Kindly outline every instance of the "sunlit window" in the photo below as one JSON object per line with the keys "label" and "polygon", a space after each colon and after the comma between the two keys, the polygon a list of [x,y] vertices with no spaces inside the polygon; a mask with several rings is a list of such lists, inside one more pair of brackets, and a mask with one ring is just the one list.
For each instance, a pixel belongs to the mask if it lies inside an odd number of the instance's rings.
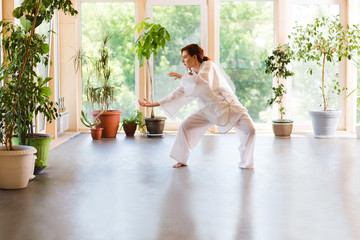
{"label": "sunlit window", "polygon": [[220,3],[220,65],[231,78],[236,88],[236,94],[240,101],[248,110],[250,115],[255,122],[266,122],[271,120],[271,108],[266,104],[267,100],[271,95],[272,77],[264,73],[264,66],[263,61],[270,52],[273,47],[273,37],[274,33],[273,20],[273,1],[245,1],[237,2],[225,1]]}
{"label": "sunlit window", "polygon": [[[107,33],[113,35],[110,41],[111,57],[109,64],[112,70],[111,77],[111,81],[112,85],[117,86],[118,90],[115,97],[115,101],[110,109],[115,109],[123,111],[123,117],[130,113],[133,113],[135,109],[135,71],[134,52],[132,51],[134,40],[133,28],[135,24],[135,4],[132,2],[83,2],[81,5],[81,42],[82,50],[92,57],[98,56],[98,50],[103,38]],[[86,100],[84,93],[84,88],[86,85],[86,76],[82,76],[83,93],[82,97],[83,101],[83,109],[88,111],[93,110],[91,106]]]}
{"label": "sunlit window", "polygon": [[[155,23],[159,23],[169,31],[172,40],[165,46],[165,51],[161,50],[156,59],[154,65],[154,80],[155,84],[154,89],[155,100],[158,100],[172,92],[180,83],[180,80],[175,81],[166,75],[170,72],[177,72],[181,74],[185,74],[186,70],[183,64],[180,51],[182,47],[192,43],[196,43],[200,45],[201,39],[200,20],[201,22],[200,6],[194,6],[181,5],[177,6],[153,6],[153,20]],[[169,121],[180,121],[190,114],[193,110],[197,108],[196,102],[193,101],[180,109],[180,111]],[[165,116],[159,108],[155,108],[155,114]]]}
{"label": "sunlit window", "polygon": [[[321,85],[321,67],[316,65],[315,63],[293,63],[292,68],[295,74],[292,78],[292,118],[298,122],[303,122],[310,121],[310,117],[308,111],[312,109],[320,109],[321,99],[321,92],[319,89]],[[328,5],[323,4],[319,5],[292,5],[291,13],[291,26],[295,26],[296,21],[300,25],[304,25],[310,23],[317,17],[326,17],[335,16],[340,13],[339,6],[330,4]],[[339,64],[337,63],[333,64],[327,63],[325,71],[325,78],[333,80],[338,79],[336,75],[339,71]],[[329,109],[336,109],[338,105],[338,97],[334,96],[329,104]],[[307,70],[310,65],[313,70],[312,76],[307,71]]]}

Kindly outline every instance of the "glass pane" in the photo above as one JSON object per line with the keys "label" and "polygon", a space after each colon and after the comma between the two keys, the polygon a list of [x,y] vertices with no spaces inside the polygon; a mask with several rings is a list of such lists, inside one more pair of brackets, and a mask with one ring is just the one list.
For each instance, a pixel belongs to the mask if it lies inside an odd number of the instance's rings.
{"label": "glass pane", "polygon": [[[95,2],[89,3],[81,3],[81,38],[82,50],[86,52],[90,57],[98,56],[98,50],[103,38],[107,34],[113,34],[109,44],[111,50],[109,63],[112,70],[111,77],[111,84],[120,87],[115,96],[115,100],[110,109],[115,109],[123,111],[122,117],[127,117],[129,113],[133,113],[135,109],[135,56],[132,50],[134,41],[134,36],[133,29],[135,22],[135,4],[132,2],[107,2],[105,3]],[[83,102],[83,110],[91,111],[92,107],[86,100],[84,89],[86,85],[86,75],[84,74],[82,80],[83,92],[82,96]],[[85,70],[83,66],[83,74]]]}
{"label": "glass pane", "polygon": [[[49,56],[51,51],[50,36],[51,36],[49,31],[51,30],[51,21],[49,22],[44,21],[41,24],[37,29],[37,30],[39,34],[47,36],[46,43],[49,44],[50,50],[48,54]],[[39,63],[37,68],[38,76],[43,78],[44,79],[47,77],[49,77],[50,59],[47,65],[46,66],[43,62]],[[37,122],[36,127],[36,131],[39,132],[44,132],[46,129],[46,124],[45,117],[43,113],[40,113],[36,119]]]}
{"label": "glass pane", "polygon": [[[357,67],[357,85],[358,89],[357,94],[357,103],[360,99],[360,63],[358,60]],[[357,123],[360,123],[360,106],[358,107],[357,108],[357,120],[356,118]],[[357,0],[356,7],[356,11],[354,12],[359,13],[360,11],[360,0]],[[360,15],[358,14],[355,16],[357,17],[356,22],[356,24],[360,24]]]}
{"label": "glass pane", "polygon": [[[42,35],[46,35],[47,36],[46,43],[50,45],[48,46],[51,47],[50,42],[50,32],[49,32],[51,29],[51,22],[43,22],[38,28],[38,33]],[[46,67],[43,63],[40,63],[38,66],[38,76],[45,78],[49,76],[49,63]],[[50,50],[48,54],[49,56],[50,52]],[[50,61],[49,62],[50,64]]]}
{"label": "glass pane", "polygon": [[[320,87],[321,85],[321,67],[313,63],[293,63],[292,68],[295,73],[292,79],[292,119],[298,122],[303,122],[310,121],[308,111],[312,109],[319,109],[322,102]],[[319,17],[327,17],[334,16],[339,14],[339,5],[325,5],[293,5],[292,10],[292,19],[291,26],[295,26],[296,20],[299,25],[305,25],[313,21],[314,18]],[[338,78],[336,75],[339,69],[339,63],[334,64],[326,64],[325,77],[329,82]],[[329,104],[329,109],[335,109],[338,105],[338,97],[334,96]],[[308,74],[307,69],[311,66],[313,71],[312,75]]]}
{"label": "glass pane", "polygon": [[266,103],[271,96],[272,76],[265,74],[263,61],[269,53],[273,47],[273,5],[272,1],[266,1],[262,2],[221,2],[220,9],[220,62],[221,66],[230,77],[236,87],[236,94],[240,101],[248,110],[250,115],[255,122],[266,122],[271,120],[271,109]]}
{"label": "glass pane", "polygon": [[[155,23],[159,23],[169,31],[172,41],[166,44],[165,51],[161,49],[157,57],[154,62],[154,96],[156,101],[166,96],[170,93],[180,84],[179,80],[175,81],[166,75],[170,72],[176,72],[181,74],[185,74],[186,70],[183,64],[180,52],[181,48],[189,44],[194,43],[200,44],[201,39],[200,24],[200,6],[185,6],[154,6],[153,11],[153,20]],[[195,100],[180,109],[178,113],[169,121],[180,121],[190,114],[193,110],[197,109],[197,104]],[[159,108],[155,108],[155,115],[167,116]]]}

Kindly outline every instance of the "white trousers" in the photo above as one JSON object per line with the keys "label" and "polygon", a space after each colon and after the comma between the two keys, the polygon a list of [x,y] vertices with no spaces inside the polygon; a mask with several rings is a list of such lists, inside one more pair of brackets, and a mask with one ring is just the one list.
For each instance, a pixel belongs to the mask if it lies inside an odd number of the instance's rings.
{"label": "white trousers", "polygon": [[[201,138],[206,132],[213,124],[203,116],[197,113],[194,113],[187,118],[180,124],[177,136],[170,154],[172,158],[183,164],[188,164],[189,155],[191,150],[198,144]],[[254,162],[253,155],[254,151],[255,139],[255,129],[251,117],[246,113],[244,113],[240,120],[234,125],[235,132],[240,142],[238,149],[240,153],[240,159],[239,168],[253,168]]]}

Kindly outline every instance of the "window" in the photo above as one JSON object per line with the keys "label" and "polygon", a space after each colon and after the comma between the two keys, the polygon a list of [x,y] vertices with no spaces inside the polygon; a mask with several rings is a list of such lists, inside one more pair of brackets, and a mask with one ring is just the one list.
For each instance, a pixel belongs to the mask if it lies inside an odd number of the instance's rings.
{"label": "window", "polygon": [[[47,22],[45,21],[40,24],[37,30],[39,34],[44,35],[48,38],[46,38],[46,43],[49,44],[49,48],[50,48],[48,55],[49,56],[49,60],[48,64],[45,65],[43,62],[39,63],[38,67],[37,68],[38,76],[43,78],[44,79],[49,76],[50,70],[50,64],[51,44],[51,35],[52,25],[52,21]],[[45,116],[41,113],[40,113],[35,120],[36,121],[36,125],[35,132],[41,133],[45,133],[46,131],[46,121]]]}
{"label": "window", "polygon": [[[308,111],[312,109],[319,109],[322,102],[319,88],[321,85],[321,67],[313,63],[292,63],[292,70],[296,73],[292,78],[292,92],[291,99],[292,104],[291,108],[292,112],[292,118],[297,122],[310,122]],[[326,17],[335,16],[340,14],[340,8],[339,4],[293,4],[291,7],[291,22],[290,26],[294,27],[297,21],[299,25],[304,25],[312,21],[317,17]],[[325,78],[329,80],[330,79],[338,80],[339,79],[336,75],[339,71],[339,63],[332,64],[328,62],[325,66]],[[335,95],[329,105],[329,109],[334,109],[338,108],[338,99]],[[313,70],[313,75],[308,74],[307,69],[311,66]]]}
{"label": "window", "polygon": [[256,123],[266,122],[271,120],[271,109],[267,104],[267,99],[271,97],[272,76],[265,74],[263,61],[269,53],[273,47],[273,38],[274,34],[273,19],[273,1],[221,1],[220,6],[220,65],[231,78],[236,88],[236,94],[240,101],[248,110],[250,115]]}
{"label": "window", "polygon": [[[180,81],[175,81],[166,75],[170,72],[177,72],[181,74],[185,74],[186,70],[182,62],[180,51],[182,47],[192,43],[196,43],[206,49],[205,41],[206,31],[202,22],[204,12],[204,5],[199,1],[187,1],[171,2],[171,6],[168,6],[169,2],[153,1],[153,4],[150,0],[149,8],[153,10],[149,14],[155,23],[159,23],[169,31],[172,41],[166,44],[165,51],[161,49],[154,63],[154,95],[155,101],[167,96],[171,92],[179,85]],[[180,121],[190,114],[197,106],[195,101],[194,101],[181,108],[171,121]],[[165,113],[162,112],[160,108],[155,108],[155,115],[165,116]]]}
{"label": "window", "polygon": [[[109,46],[111,50],[111,58],[109,63],[112,70],[111,77],[111,84],[118,87],[119,91],[115,94],[115,100],[111,107],[113,109],[117,109],[123,111],[123,117],[127,117],[127,115],[135,111],[135,71],[134,52],[132,51],[134,40],[133,28],[135,24],[135,2],[81,2],[81,46],[82,50],[92,57],[98,56],[99,45],[106,34],[113,34]],[[82,98],[83,110],[89,111],[93,110],[90,104],[86,101],[86,97],[84,93],[84,88],[86,85],[86,76],[82,76],[82,81],[83,91]]]}

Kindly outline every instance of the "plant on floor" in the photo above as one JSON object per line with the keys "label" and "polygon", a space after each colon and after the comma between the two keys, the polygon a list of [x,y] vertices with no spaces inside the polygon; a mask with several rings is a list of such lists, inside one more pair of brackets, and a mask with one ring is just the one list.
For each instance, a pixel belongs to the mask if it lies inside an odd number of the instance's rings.
{"label": "plant on floor", "polygon": [[118,89],[118,84],[111,79],[112,68],[109,65],[109,61],[111,54],[110,49],[108,45],[111,38],[112,38],[112,34],[106,34],[102,40],[101,46],[98,52],[98,57],[91,57],[87,55],[84,51],[78,51],[74,57],[73,55],[73,60],[74,66],[77,72],[82,66],[86,69],[85,74],[87,83],[85,87],[85,94],[88,101],[92,104],[93,108],[97,106],[103,111],[105,112],[109,110],[111,105],[114,101],[114,97],[115,93]]}
{"label": "plant on floor", "polygon": [[[151,55],[155,59],[161,47],[165,51],[165,46],[167,41],[172,41],[169,33],[164,27],[159,24],[151,23],[146,22],[150,18],[147,18],[135,25],[134,30],[137,34],[141,34],[135,42],[134,49],[138,58],[140,67],[142,67],[144,63],[144,59],[146,59],[146,68],[149,86],[148,92],[149,92],[151,101],[154,101],[154,95],[153,78],[151,69],[150,65],[150,61]],[[153,108],[151,111],[151,118],[155,118]]]}
{"label": "plant on floor", "polygon": [[[323,111],[327,111],[329,102],[332,94],[341,94],[348,89],[340,86],[339,80],[334,80],[331,88],[330,89],[331,83],[325,79],[325,67],[327,63],[332,63],[339,62],[343,59],[346,58],[350,60],[357,54],[360,48],[359,40],[360,30],[357,25],[351,26],[346,26],[346,28],[341,24],[338,16],[330,18],[330,17],[315,18],[313,22],[303,26],[297,25],[289,36],[292,43],[291,46],[294,52],[294,59],[299,61],[310,62],[314,62],[322,68],[321,89],[322,103]],[[310,66],[308,73],[312,74],[313,69]]]}
{"label": "plant on floor", "polygon": [[11,22],[1,21],[2,44],[4,52],[4,60],[1,65],[0,72],[0,80],[4,82],[4,86],[0,90],[0,106],[2,113],[0,116],[0,138],[5,145],[7,150],[13,150],[13,144],[12,139],[14,134],[18,134],[20,140],[20,144],[29,144],[27,139],[33,132],[33,121],[36,116],[41,113],[46,117],[46,121],[50,122],[56,118],[57,114],[56,105],[50,100],[51,90],[47,85],[51,78],[44,79],[37,74],[36,69],[39,63],[49,64],[49,46],[45,41],[47,36],[36,33],[36,28],[45,21],[51,21],[56,10],[61,10],[66,14],[74,15],[78,13],[72,6],[71,0],[24,0],[13,12],[13,16],[21,21],[19,26]]}
{"label": "plant on floor", "polygon": [[278,104],[278,109],[280,117],[279,122],[285,122],[286,109],[283,102],[283,98],[287,92],[285,85],[280,81],[285,80],[289,77],[294,75],[293,71],[288,70],[288,66],[291,60],[291,52],[290,48],[288,44],[283,44],[285,45],[280,45],[275,48],[265,61],[265,73],[270,74],[276,79],[275,86],[272,87],[273,92],[273,96],[267,101],[267,104],[271,105],[275,103]]}
{"label": "plant on floor", "polygon": [[138,110],[136,110],[136,114],[134,114],[130,115],[130,117],[122,119],[122,125],[123,129],[126,125],[137,125],[140,132],[144,133],[146,132],[145,127],[145,121],[143,119],[143,113]]}
{"label": "plant on floor", "polygon": [[84,89],[87,100],[92,106],[93,108],[98,107],[101,109],[92,112],[94,117],[102,112],[99,117],[100,121],[100,127],[104,128],[103,133],[103,137],[116,137],[116,136],[120,121],[120,115],[122,112],[118,110],[110,110],[110,107],[113,103],[115,94],[119,89],[120,84],[111,78],[112,69],[109,65],[111,54],[111,50],[109,46],[109,42],[113,35],[112,34],[108,34],[103,37],[101,46],[96,57],[90,57],[83,51],[78,51],[73,58],[74,67],[77,72],[79,69],[84,70],[82,76],[86,77],[86,85]]}
{"label": "plant on floor", "polygon": [[90,117],[88,114],[83,111],[81,111],[81,117],[80,119],[81,121],[84,125],[85,126],[91,129],[91,128],[95,128],[97,126],[101,123],[99,119],[99,116],[104,112],[101,112],[97,115],[95,117],[93,116]]}

